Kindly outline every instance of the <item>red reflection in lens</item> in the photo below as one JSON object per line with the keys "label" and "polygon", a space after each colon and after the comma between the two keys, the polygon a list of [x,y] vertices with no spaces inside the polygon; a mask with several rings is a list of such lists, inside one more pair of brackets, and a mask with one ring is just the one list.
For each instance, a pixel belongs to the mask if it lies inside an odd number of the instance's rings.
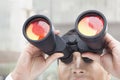
{"label": "red reflection in lens", "polygon": [[84,17],[79,23],[78,26],[78,30],[83,34],[87,36],[93,36],[100,33],[102,31],[104,24],[103,19],[99,16],[86,16],[88,17]]}
{"label": "red reflection in lens", "polygon": [[[33,24],[32,22],[33,28],[32,29],[33,33],[37,35],[44,34],[44,30],[41,24],[40,26],[38,22],[34,22]],[[41,21],[40,20],[40,22],[41,22]]]}
{"label": "red reflection in lens", "polygon": [[48,33],[50,29],[50,27],[45,21],[41,20],[42,21],[37,21],[31,22],[31,23],[28,27],[26,32],[28,37],[33,40],[40,40],[44,38],[45,38]]}

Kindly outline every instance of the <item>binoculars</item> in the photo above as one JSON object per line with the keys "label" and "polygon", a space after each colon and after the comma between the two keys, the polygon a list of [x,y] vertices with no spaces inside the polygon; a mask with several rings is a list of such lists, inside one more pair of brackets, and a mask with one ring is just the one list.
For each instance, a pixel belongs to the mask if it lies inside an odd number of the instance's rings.
{"label": "binoculars", "polygon": [[85,11],[81,14],[78,17],[75,23],[75,27],[62,36],[61,37],[55,34],[54,35],[53,27],[51,22],[46,16],[42,15],[35,15],[27,19],[23,26],[23,34],[26,39],[32,44],[37,47],[45,53],[49,55],[49,56],[57,52],[60,52],[64,54],[65,55],[61,58],[60,58],[62,62],[66,63],[66,64],[70,63],[73,59],[73,52],[77,51],[81,53],[88,52],[93,52],[97,54],[101,54],[104,48],[105,44],[104,35],[105,37],[107,25],[107,21],[105,17],[101,12],[94,10],[88,10],[86,11]]}

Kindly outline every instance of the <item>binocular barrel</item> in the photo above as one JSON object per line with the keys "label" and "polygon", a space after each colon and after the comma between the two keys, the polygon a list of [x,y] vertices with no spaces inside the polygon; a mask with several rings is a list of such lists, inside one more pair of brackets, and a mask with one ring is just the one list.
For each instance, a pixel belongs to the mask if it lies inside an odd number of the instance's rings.
{"label": "binocular barrel", "polygon": [[32,44],[37,47],[44,52],[49,55],[51,55],[56,52],[61,52],[65,55],[61,58],[59,59],[65,63],[70,63],[73,59],[73,55],[72,53],[76,51],[83,53],[84,52],[89,52],[102,53],[104,46],[105,42],[104,38],[106,31],[107,25],[107,21],[105,17],[101,12],[94,10],[88,10],[79,15],[75,23],[75,28],[74,28],[66,33],[66,34],[61,37],[57,36],[59,35],[54,34],[53,27],[51,22],[46,16],[40,15],[35,15],[27,19],[23,26],[23,34],[26,39]]}
{"label": "binocular barrel", "polygon": [[[63,56],[62,61],[66,62],[67,64],[67,61],[73,60],[71,59],[70,58],[72,56],[68,53],[71,51],[68,51],[66,45],[62,39],[63,38],[61,38],[57,35],[54,34],[53,28],[51,23],[49,19],[46,17],[42,15],[36,15],[34,16],[33,16],[26,20],[26,21],[23,26],[23,34],[26,39],[32,44],[41,50],[45,53],[49,55],[51,55],[56,52],[60,52],[64,53],[64,58]],[[65,57],[66,59],[64,59]]]}
{"label": "binocular barrel", "polygon": [[104,39],[103,39],[105,35],[107,26],[107,21],[105,17],[101,12],[94,10],[89,10],[87,11],[86,11],[79,15],[76,21],[75,26],[77,32],[79,36],[82,40],[83,41],[85,42],[88,47],[90,51],[100,53],[102,53],[102,49],[103,49],[105,45],[104,46],[105,42]]}
{"label": "binocular barrel", "polygon": [[56,46],[55,43],[55,34],[54,36],[52,25],[49,19],[46,17],[42,15],[36,15],[34,16],[33,16],[28,19],[27,20],[24,24],[23,27],[23,34],[24,36],[30,43],[39,48],[46,53],[50,55],[54,50]]}

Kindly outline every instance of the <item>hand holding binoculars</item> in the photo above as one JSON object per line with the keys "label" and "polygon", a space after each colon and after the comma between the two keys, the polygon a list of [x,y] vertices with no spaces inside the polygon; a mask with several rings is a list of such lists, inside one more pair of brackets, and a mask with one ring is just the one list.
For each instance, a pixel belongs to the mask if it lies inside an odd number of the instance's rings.
{"label": "hand holding binoculars", "polygon": [[73,52],[78,51],[82,53],[85,52],[93,52],[99,54],[101,54],[104,48],[105,44],[104,36],[105,36],[107,25],[107,21],[105,17],[101,12],[94,10],[88,10],[79,15],[75,23],[75,28],[69,31],[61,37],[55,34],[54,35],[53,28],[51,21],[45,16],[41,15],[35,15],[26,20],[26,21],[23,26],[23,34],[24,36],[30,43],[39,48],[44,52],[49,55],[51,55],[55,53],[56,52],[62,52],[64,55],[64,57],[60,58],[61,60],[62,61],[67,64],[71,62],[73,58]]}

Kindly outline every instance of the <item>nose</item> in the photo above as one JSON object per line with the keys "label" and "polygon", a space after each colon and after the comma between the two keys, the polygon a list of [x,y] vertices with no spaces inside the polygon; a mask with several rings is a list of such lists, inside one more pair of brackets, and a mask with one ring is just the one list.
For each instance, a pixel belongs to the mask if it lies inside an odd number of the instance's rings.
{"label": "nose", "polygon": [[82,74],[85,74],[86,71],[83,69],[75,69],[71,72],[76,75]]}
{"label": "nose", "polygon": [[86,65],[81,56],[81,53],[77,52],[73,53],[73,66],[72,73],[75,74],[84,74],[86,72],[85,67]]}

